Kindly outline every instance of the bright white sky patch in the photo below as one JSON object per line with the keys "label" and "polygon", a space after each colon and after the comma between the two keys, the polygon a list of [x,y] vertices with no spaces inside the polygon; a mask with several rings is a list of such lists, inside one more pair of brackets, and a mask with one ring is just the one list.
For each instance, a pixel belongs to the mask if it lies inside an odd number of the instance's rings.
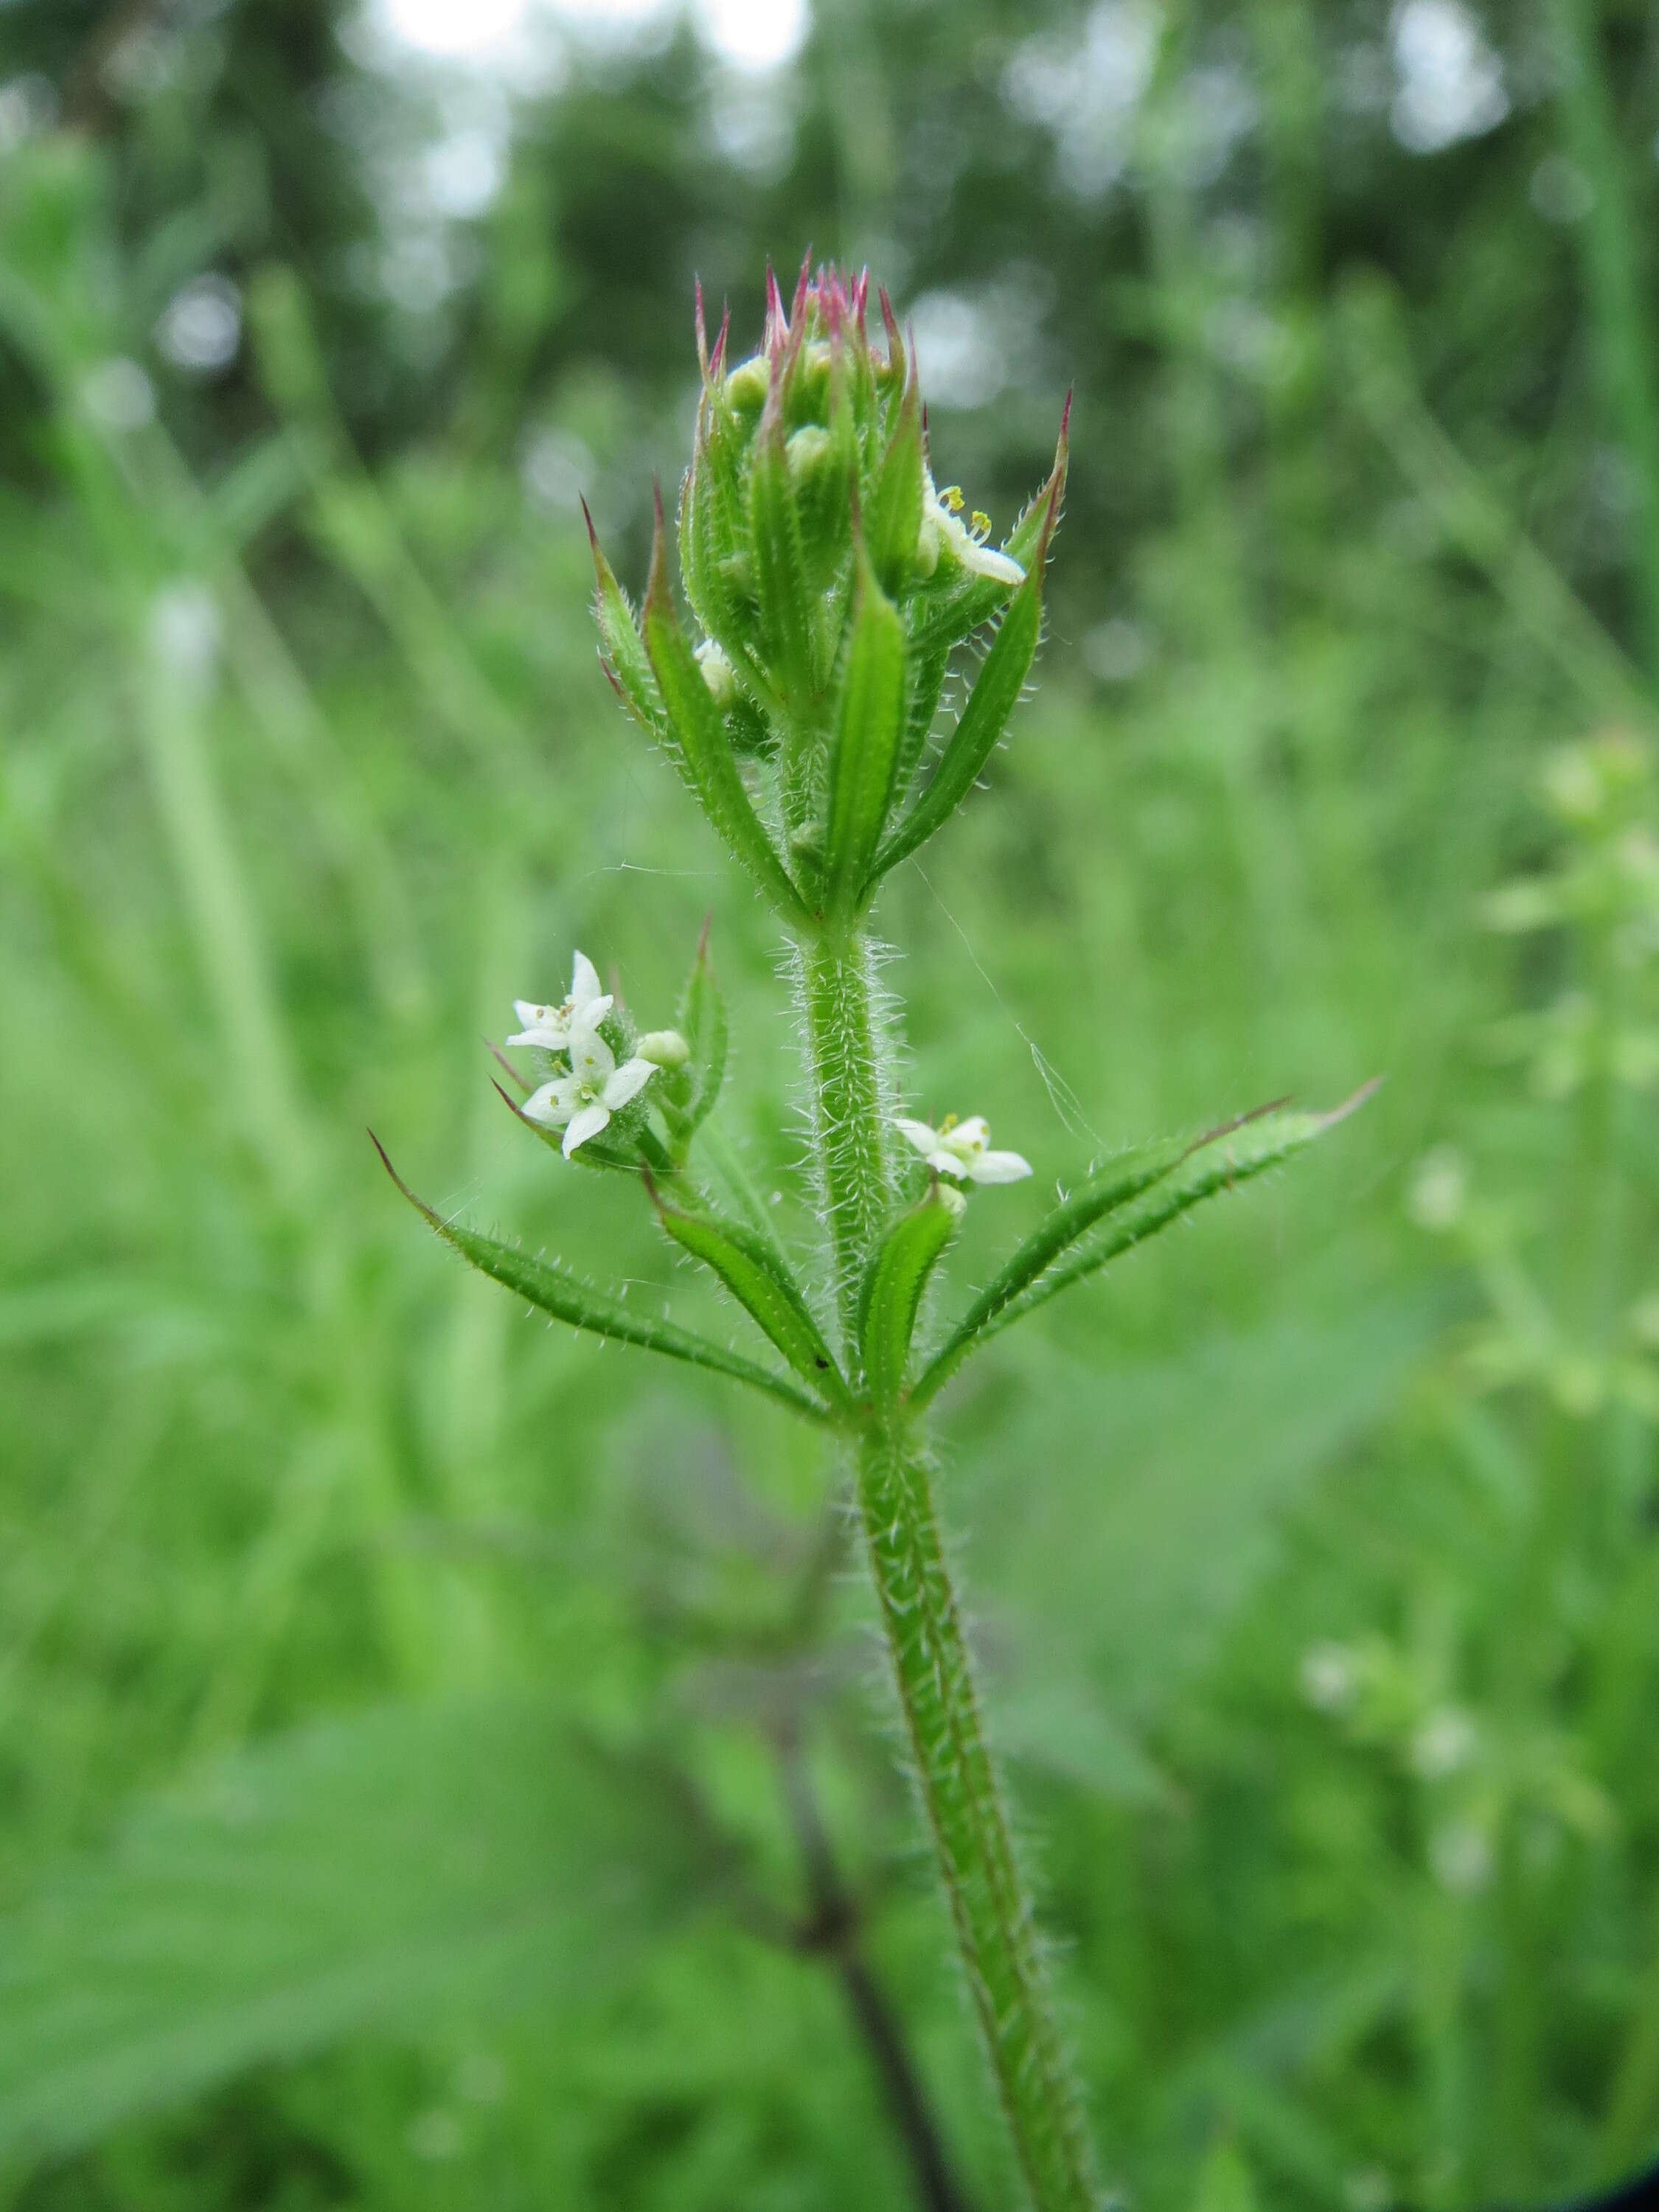
{"label": "bright white sky patch", "polygon": [[1118,180],[1128,159],[1136,113],[1156,64],[1162,23],[1161,12],[1150,0],[1097,0],[1083,24],[1080,41],[1075,28],[1036,33],[1017,46],[1003,77],[1003,96],[1018,114],[1051,131],[1058,141],[1060,167],[1070,186],[1085,198],[1097,196]]}
{"label": "bright white sky patch", "polygon": [[438,57],[456,57],[486,53],[490,47],[511,38],[523,26],[529,0],[380,0],[383,20],[396,38],[427,54]]}
{"label": "bright white sky patch", "polygon": [[1461,0],[1405,0],[1394,12],[1391,36],[1397,87],[1390,115],[1395,135],[1410,152],[1430,154],[1494,129],[1510,111],[1501,62],[1484,37],[1479,21]]}
{"label": "bright white sky patch", "polygon": [[696,20],[700,34],[720,58],[738,69],[760,71],[783,66],[795,58],[805,40],[811,21],[807,0],[697,0]]}
{"label": "bright white sky patch", "polygon": [[544,11],[591,45],[625,47],[654,31],[665,11],[666,0],[544,0]]}
{"label": "bright white sky patch", "polygon": [[[534,17],[558,25],[597,47],[625,47],[658,33],[673,11],[672,0],[371,0],[373,13],[396,44],[433,58],[489,60],[532,27]],[[797,56],[811,27],[809,0],[690,0],[688,9],[700,37],[711,52],[733,69],[760,73],[782,67]]]}

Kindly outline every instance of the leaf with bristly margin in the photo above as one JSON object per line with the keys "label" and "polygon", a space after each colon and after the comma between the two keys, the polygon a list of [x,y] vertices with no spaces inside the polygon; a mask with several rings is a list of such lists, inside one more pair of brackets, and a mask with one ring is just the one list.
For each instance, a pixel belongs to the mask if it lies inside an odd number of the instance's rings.
{"label": "leaf with bristly margin", "polygon": [[902,401],[893,435],[881,462],[864,520],[870,560],[884,591],[897,599],[908,588],[915,566],[924,507],[925,485],[920,393],[913,360],[903,386]]}
{"label": "leaf with bristly margin", "polygon": [[894,1223],[872,1261],[860,1301],[860,1328],[866,1378],[873,1403],[885,1413],[896,1407],[902,1396],[919,1309],[929,1279],[957,1224],[961,1201],[953,1206],[936,1180],[923,1200]]}
{"label": "leaf with bristly margin", "polygon": [[797,708],[812,696],[817,686],[814,644],[815,596],[811,586],[788,462],[781,383],[776,372],[755,437],[750,488],[750,544],[763,639],[774,676],[786,702]]}
{"label": "leaf with bristly margin", "polygon": [[706,921],[699,943],[696,957],[683,993],[678,1010],[678,1025],[690,1049],[691,1099],[683,1115],[687,1136],[697,1130],[716,1103],[723,1084],[728,1048],[728,1022],[723,997],[713,974],[708,954],[708,926]]}
{"label": "leaf with bristly margin", "polygon": [[687,597],[706,633],[719,639],[736,665],[748,666],[754,640],[753,614],[733,579],[745,532],[746,503],[742,478],[742,454],[747,441],[726,396],[723,365],[730,318],[723,323],[712,363],[706,352],[706,333],[699,337],[704,381],[697,413],[693,463],[684,480],[678,516],[681,574]]}
{"label": "leaf with bristly margin", "polygon": [[937,715],[950,665],[950,648],[947,643],[921,653],[912,650],[907,653],[907,690],[904,732],[901,742],[891,805],[896,811],[907,799]]}
{"label": "leaf with bristly margin", "polygon": [[445,1219],[412,1192],[398,1174],[373,1132],[368,1133],[397,1188],[445,1243],[483,1273],[540,1310],[577,1329],[645,1349],[743,1382],[817,1420],[825,1419],[823,1407],[787,1378],[665,1319],[653,1317],[578,1280],[562,1267],[533,1259],[517,1249]]}
{"label": "leaf with bristly margin", "polygon": [[[1128,1183],[1146,1168],[1156,1169],[1140,1184],[1095,1213],[1096,1223],[1109,1216],[1109,1226],[1068,1257],[1062,1256],[1087,1228],[1054,1243],[1051,1263],[1026,1276],[1024,1285],[992,1302],[988,1291],[951,1336],[915,1386],[912,1402],[926,1404],[971,1349],[1127,1250],[1148,1240],[1212,1194],[1233,1188],[1285,1162],[1358,1109],[1374,1093],[1379,1079],[1371,1081],[1336,1109],[1320,1113],[1273,1107],[1241,1118],[1167,1158],[1167,1147],[1153,1146],[1118,1164]],[[1073,1200],[1056,1210],[1016,1256],[1005,1274],[1027,1266],[1052,1224],[1057,1226]]]}
{"label": "leaf with bristly margin", "polygon": [[[1041,632],[1042,574],[1049,535],[1045,530],[1025,581],[1018,587],[1001,622],[954,731],[927,785],[911,810],[878,851],[871,871],[867,890],[935,833],[966,798],[1000,739],[1028,676]],[[1047,511],[1050,530],[1057,513],[1057,491]]]}
{"label": "leaf with bristly margin", "polygon": [[667,574],[665,532],[659,493],[651,574],[644,611],[644,637],[649,663],[672,733],[672,747],[709,820],[733,854],[750,872],[787,919],[810,921],[810,914],[760,822],[737,765],[724,721],[674,612]]}
{"label": "leaf with bristly margin", "polygon": [[710,1268],[799,1376],[837,1407],[851,1403],[845,1381],[805,1298],[774,1243],[754,1233],[744,1224],[706,1212],[692,1213],[666,1202],[648,1175],[646,1179],[665,1231],[677,1243]]}
{"label": "leaf with bristly margin", "polygon": [[616,692],[637,722],[661,746],[684,775],[689,773],[667,717],[641,633],[629,605],[600,546],[585,499],[582,503],[596,574],[595,613],[601,640],[601,661]]}
{"label": "leaf with bristly margin", "polygon": [[91,2143],[119,2123],[179,2103],[256,2064],[291,2060],[365,2030],[404,2031],[413,2020],[581,2016],[646,1962],[696,1880],[693,1842],[662,1817],[647,1786],[582,1746],[540,1700],[500,1698],[453,1705],[384,1708],[310,1729],[228,1759],[128,1818],[110,1849],[58,1863],[39,1888],[0,1919],[0,2161],[64,2154]]}
{"label": "leaf with bristly margin", "polygon": [[1179,1164],[1192,1148],[1188,1140],[1176,1138],[1140,1146],[1112,1159],[1057,1204],[1022,1243],[969,1307],[933,1364],[953,1368],[977,1339],[1013,1300],[1030,1289],[1063,1252],[1112,1212],[1139,1197]]}
{"label": "leaf with bristly margin", "polygon": [[859,550],[852,635],[842,680],[828,768],[829,796],[823,874],[825,911],[843,916],[854,911],[887,823],[905,721],[905,638],[900,614],[883,591],[861,544]]}

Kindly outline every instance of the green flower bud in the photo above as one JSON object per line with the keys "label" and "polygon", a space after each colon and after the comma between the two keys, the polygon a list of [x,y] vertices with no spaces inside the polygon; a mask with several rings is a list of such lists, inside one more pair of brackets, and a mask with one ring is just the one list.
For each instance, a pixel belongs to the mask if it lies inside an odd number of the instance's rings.
{"label": "green flower bud", "polygon": [[726,380],[725,396],[732,407],[744,413],[757,416],[764,404],[769,385],[769,370],[765,356],[757,356],[737,366]]}
{"label": "green flower bud", "polygon": [[691,1056],[690,1048],[685,1037],[676,1029],[646,1033],[640,1037],[635,1048],[637,1056],[665,1069],[677,1068],[684,1065]]}
{"label": "green flower bud", "polygon": [[717,705],[724,710],[731,707],[736,697],[736,684],[732,663],[719,644],[712,639],[706,639],[696,649],[696,657],[708,687]]}
{"label": "green flower bud", "polygon": [[[918,371],[884,294],[878,294],[885,343],[870,342],[867,277],[804,268],[789,307],[769,272],[764,342],[753,358],[727,368],[728,317],[710,347],[699,296],[696,330],[702,384],[694,452],[677,511],[681,576],[696,627],[681,629],[659,534],[645,606],[636,616],[595,547],[604,660],[625,702],[667,750],[730,849],[794,924],[855,918],[890,868],[932,834],[970,791],[1019,696],[1040,633],[1042,574],[1066,477],[1065,424],[1053,475],[1000,548],[954,486],[941,495],[930,472]],[[994,623],[1000,625],[978,681],[921,799],[912,795],[953,647]]]}
{"label": "green flower bud", "polygon": [[808,424],[794,432],[787,441],[787,462],[791,478],[799,486],[821,473],[823,462],[834,447],[828,430],[816,424]]}

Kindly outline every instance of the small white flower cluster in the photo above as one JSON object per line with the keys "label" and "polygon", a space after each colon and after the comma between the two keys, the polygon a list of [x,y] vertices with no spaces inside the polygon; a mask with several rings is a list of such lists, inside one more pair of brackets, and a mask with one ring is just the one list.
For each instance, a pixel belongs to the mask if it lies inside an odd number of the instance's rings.
{"label": "small white flower cluster", "polygon": [[920,1121],[896,1116],[895,1126],[937,1173],[958,1183],[964,1180],[984,1184],[1005,1183],[1030,1176],[1033,1169],[1018,1152],[988,1149],[989,1126],[982,1115],[960,1121],[951,1114],[937,1128]]}
{"label": "small white flower cluster", "polygon": [[[615,1002],[612,995],[600,992],[599,975],[585,954],[574,953],[570,993],[558,1006],[517,1000],[514,1008],[524,1028],[507,1040],[508,1045],[567,1054],[570,1066],[535,1090],[520,1109],[525,1117],[552,1130],[564,1130],[562,1150],[567,1158],[607,1127],[613,1115],[635,1097],[658,1069],[659,1059],[638,1053],[619,1065],[599,1026]],[[672,1039],[684,1059],[684,1046],[672,1032],[641,1040],[644,1045]]]}

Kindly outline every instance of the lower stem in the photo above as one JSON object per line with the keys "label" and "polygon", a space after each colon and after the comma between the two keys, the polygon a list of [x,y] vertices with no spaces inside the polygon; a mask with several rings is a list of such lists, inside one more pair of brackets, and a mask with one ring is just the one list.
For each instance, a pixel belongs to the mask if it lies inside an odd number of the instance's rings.
{"label": "lower stem", "polygon": [[1054,2013],[1039,1936],[1017,1863],[1005,1801],[985,1737],[973,1672],[935,1509],[927,1455],[915,1441],[889,1434],[868,1437],[860,1457],[860,1509],[894,1674],[926,1812],[978,2020],[1030,2195],[1040,2212],[1095,2212],[1100,2200],[1080,2095]]}
{"label": "lower stem", "polygon": [[[1053,2007],[1039,1936],[1018,1868],[1003,1794],[985,1736],[970,1659],[935,1507],[926,1443],[916,1428],[895,1426],[867,1431],[859,1452],[859,1507],[895,1684],[972,2000],[1021,2168],[1036,2212],[1097,2212],[1100,2199],[1080,2095]],[[864,1268],[892,1210],[894,1194],[887,1160],[884,1040],[872,1003],[870,949],[861,937],[823,937],[799,946],[799,976],[811,1060],[815,1121],[848,1376],[857,1374],[856,1310]]]}

